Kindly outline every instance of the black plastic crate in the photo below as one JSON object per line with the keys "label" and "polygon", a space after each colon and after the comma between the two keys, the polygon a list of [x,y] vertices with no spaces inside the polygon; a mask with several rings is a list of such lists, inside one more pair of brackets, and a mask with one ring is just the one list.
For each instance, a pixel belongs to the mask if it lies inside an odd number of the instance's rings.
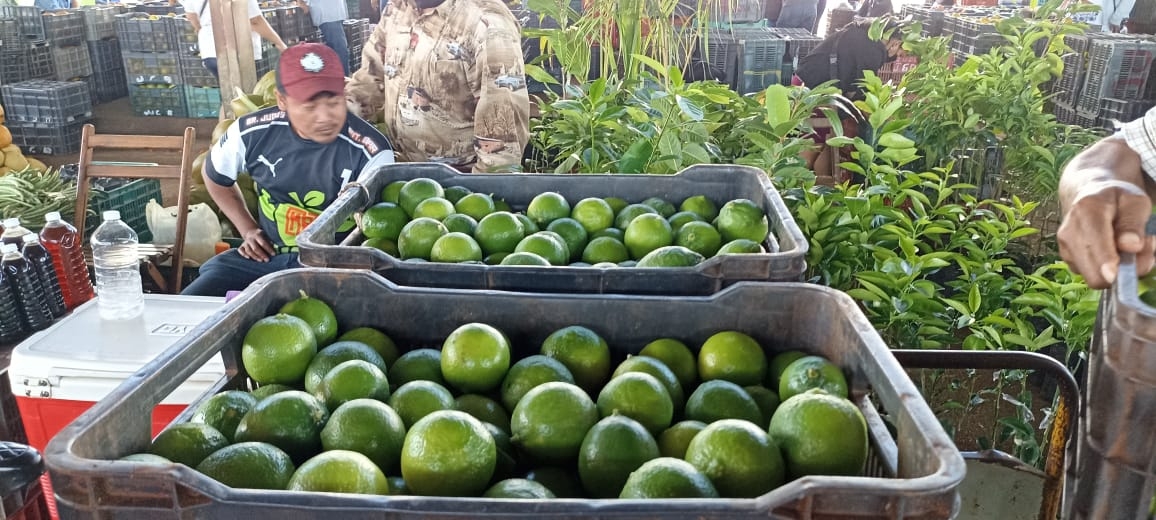
{"label": "black plastic crate", "polygon": [[116,15],[116,34],[121,43],[122,51],[145,52],[173,52],[174,41],[169,32],[169,23],[165,17],[155,17],[139,12]]}
{"label": "black plastic crate", "polygon": [[187,112],[187,117],[194,118],[218,118],[221,106],[221,98],[220,89],[215,87],[197,87],[188,85],[180,87],[183,88]]}
{"label": "black plastic crate", "polygon": [[75,78],[92,76],[93,68],[90,59],[87,46],[83,45],[63,47],[52,47],[53,62],[56,79],[60,81],[69,81]]}
{"label": "black plastic crate", "polygon": [[1076,118],[1076,113],[1075,109],[1072,105],[1059,102],[1056,102],[1053,108],[1053,112],[1058,122],[1071,125],[1075,124]]}
{"label": "black plastic crate", "polygon": [[364,36],[365,28],[368,24],[368,19],[348,19],[343,22],[343,30],[346,36],[347,42],[350,47],[356,46],[361,47],[365,42]]}
{"label": "black plastic crate", "polygon": [[148,84],[144,85],[128,85],[130,102],[134,114],[139,116],[158,117],[187,117],[187,111],[182,87],[175,85]]}
{"label": "black plastic crate", "polygon": [[200,56],[198,35],[191,24],[186,17],[169,17],[167,20],[174,50],[183,55],[194,56]]}
{"label": "black plastic crate", "polygon": [[94,41],[87,41],[87,45],[90,62],[94,72],[114,70],[122,71],[124,67],[122,54],[119,42],[116,38]]}
{"label": "black plastic crate", "polygon": [[772,84],[779,83],[786,46],[786,41],[769,28],[733,28],[731,29],[714,29],[709,31],[702,54],[709,65],[724,71],[724,81],[741,94],[745,94],[761,90]]}
{"label": "black plastic crate", "polygon": [[133,7],[134,11],[150,15],[159,16],[178,15],[183,13],[183,9],[180,4],[175,3],[171,4],[166,1],[156,1],[152,2],[147,2],[139,4]]}
{"label": "black plastic crate", "polygon": [[68,46],[83,45],[85,34],[85,27],[84,18],[79,10],[57,10],[44,12],[42,21],[45,33],[45,39],[56,46]]}
{"label": "black plastic crate", "polygon": [[53,58],[50,45],[45,43],[35,45],[26,47],[24,51],[27,60],[28,74],[29,79],[50,79],[55,76],[54,69]]}
{"label": "black plastic crate", "polygon": [[0,85],[11,84],[18,83],[30,79],[28,73],[28,65],[26,56],[21,50],[14,53],[6,52],[0,53]]}
{"label": "black plastic crate", "polygon": [[20,26],[18,20],[5,18],[0,20],[0,52],[7,52],[12,48],[13,52],[23,44],[23,39],[20,32]]}
{"label": "black plastic crate", "polygon": [[7,120],[23,123],[50,124],[61,124],[90,118],[92,114],[92,105],[87,82],[40,80],[30,80],[0,87],[5,102]]}
{"label": "black plastic crate", "polygon": [[179,57],[182,84],[186,86],[201,87],[215,87],[219,86],[219,81],[209,70],[205,68],[200,57],[180,54]]}
{"label": "black plastic crate", "polygon": [[283,9],[277,5],[273,7],[266,7],[261,9],[262,15],[270,26],[284,41],[287,36],[283,30],[282,17]]}
{"label": "black plastic crate", "polygon": [[0,18],[17,20],[21,38],[27,41],[45,41],[45,32],[40,8],[32,6],[25,6],[5,5],[0,7]]}
{"label": "black plastic crate", "polygon": [[126,11],[123,6],[115,4],[104,4],[95,6],[88,6],[81,8],[84,25],[84,39],[90,41],[103,40],[116,37],[116,15],[122,14]]}
{"label": "black plastic crate", "polygon": [[179,55],[172,52],[144,53],[124,50],[122,54],[126,77],[129,83],[134,85],[157,84],[177,85],[182,84]]}
{"label": "black plastic crate", "polygon": [[256,73],[258,78],[271,71],[275,70],[279,57],[279,51],[266,41],[262,40],[262,57],[256,60]]}
{"label": "black plastic crate", "polygon": [[86,118],[66,124],[41,124],[9,123],[8,127],[12,135],[14,143],[21,148],[24,153],[35,155],[59,155],[79,152],[82,126],[90,120]]}
{"label": "black plastic crate", "polygon": [[92,95],[94,103],[103,103],[122,98],[128,96],[128,91],[126,77],[123,69],[113,69],[104,71],[95,71],[93,77],[94,90]]}
{"label": "black plastic crate", "polygon": [[300,42],[305,34],[301,32],[302,23],[299,19],[309,17],[296,6],[283,6],[278,8],[278,19],[280,26],[279,34],[283,40],[288,45]]}

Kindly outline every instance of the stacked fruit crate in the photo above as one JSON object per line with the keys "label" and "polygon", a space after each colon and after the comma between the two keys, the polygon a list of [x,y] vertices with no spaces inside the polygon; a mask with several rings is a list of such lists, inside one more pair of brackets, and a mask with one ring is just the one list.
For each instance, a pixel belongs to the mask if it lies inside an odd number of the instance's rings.
{"label": "stacked fruit crate", "polygon": [[350,62],[349,65],[351,72],[360,68],[362,51],[368,36],[369,23],[368,19],[348,19],[343,22],[343,29],[345,33],[348,45]]}
{"label": "stacked fruit crate", "polygon": [[728,84],[740,94],[747,94],[761,91],[771,85],[780,83],[783,72],[783,64],[788,42],[771,29],[766,27],[748,27],[733,25],[729,27],[710,29],[700,54],[707,64],[724,72],[723,82]]}
{"label": "stacked fruit crate", "polygon": [[785,85],[790,85],[792,77],[800,59],[808,55],[823,39],[804,28],[772,28],[773,32],[785,41],[785,51],[782,66],[781,82]]}
{"label": "stacked fruit crate", "polygon": [[43,13],[43,23],[45,30],[46,39],[50,46],[53,60],[54,78],[60,81],[82,81],[88,84],[94,73],[85,41],[85,26],[84,17],[79,10],[58,10]]}
{"label": "stacked fruit crate", "polygon": [[1103,35],[1091,41],[1088,49],[1087,68],[1075,107],[1082,121],[1092,119],[1095,126],[1111,127],[1120,118],[1131,119],[1133,113],[1140,111],[1145,106],[1149,106],[1143,98],[1147,91],[1147,83],[1156,54],[1156,39],[1140,37],[1136,35],[1125,37],[1118,35]]}
{"label": "stacked fruit crate", "polygon": [[43,18],[40,9],[30,6],[0,5],[0,84],[12,84],[31,79],[45,79],[54,77],[51,48],[46,38]]}
{"label": "stacked fruit crate", "polygon": [[12,135],[13,142],[27,154],[48,155],[74,153],[78,151],[82,126],[92,118],[92,107],[88,83],[84,81],[65,82],[41,79],[25,81],[0,87],[0,92],[5,100],[7,125]]}
{"label": "stacked fruit crate", "polygon": [[120,45],[116,31],[116,15],[123,14],[124,9],[116,4],[82,8],[81,13],[84,17],[86,45],[92,69],[90,84],[92,101],[96,103],[106,102],[127,96],[127,85]]}
{"label": "stacked fruit crate", "polygon": [[126,78],[133,112],[139,116],[156,116],[185,117],[187,113],[183,92],[179,55],[177,51],[177,39],[173,34],[173,24],[178,15],[159,15],[134,12],[117,15],[116,28],[121,48]]}

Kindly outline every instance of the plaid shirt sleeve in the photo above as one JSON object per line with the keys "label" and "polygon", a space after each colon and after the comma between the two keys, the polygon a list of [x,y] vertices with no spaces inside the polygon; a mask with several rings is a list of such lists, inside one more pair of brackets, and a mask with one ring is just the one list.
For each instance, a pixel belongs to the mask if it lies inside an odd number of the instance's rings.
{"label": "plaid shirt sleeve", "polygon": [[1120,131],[1129,146],[1140,156],[1144,170],[1151,178],[1156,179],[1156,108],[1152,108],[1141,118],[1123,125]]}

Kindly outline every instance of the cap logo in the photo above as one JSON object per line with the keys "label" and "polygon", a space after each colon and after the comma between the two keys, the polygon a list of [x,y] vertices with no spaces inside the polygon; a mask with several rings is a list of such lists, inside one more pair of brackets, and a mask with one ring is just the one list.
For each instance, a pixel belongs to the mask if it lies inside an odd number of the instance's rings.
{"label": "cap logo", "polygon": [[315,73],[321,72],[325,64],[324,60],[316,53],[310,52],[305,55],[301,58],[300,63],[303,69],[308,72]]}

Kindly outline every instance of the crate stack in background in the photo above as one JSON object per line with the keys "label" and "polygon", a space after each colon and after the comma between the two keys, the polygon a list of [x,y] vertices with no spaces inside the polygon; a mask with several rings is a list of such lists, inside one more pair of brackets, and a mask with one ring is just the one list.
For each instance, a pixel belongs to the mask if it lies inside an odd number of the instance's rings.
{"label": "crate stack in background", "polygon": [[183,95],[179,56],[177,52],[177,40],[173,33],[173,20],[178,19],[176,14],[158,15],[140,11],[116,15],[117,35],[120,43],[132,111],[136,116],[154,116],[185,117],[187,112]]}
{"label": "crate stack in background", "polygon": [[1064,72],[1052,86],[1052,111],[1060,123],[1114,130],[1117,124],[1139,117],[1148,109],[1156,105],[1156,68],[1152,65],[1156,57],[1156,39],[1150,36],[1103,33],[1089,33],[1082,35],[1065,37],[1065,43],[1072,49],[1063,56]]}
{"label": "crate stack in background", "polygon": [[934,37],[941,36],[943,32],[946,11],[939,9],[935,9],[926,6],[904,5],[901,10],[901,17],[905,18],[910,17],[912,20],[921,24],[921,34],[925,37]]}
{"label": "crate stack in background", "polygon": [[709,29],[700,54],[704,62],[723,73],[722,82],[728,85],[740,94],[748,94],[761,91],[771,85],[780,84],[782,80],[784,58],[787,50],[787,41],[772,29],[767,27],[732,25],[728,27],[721,27]]}
{"label": "crate stack in background", "polygon": [[71,81],[65,82],[48,79],[36,79],[0,86],[0,93],[5,101],[7,125],[11,133],[13,142],[27,154],[38,155],[55,155],[79,152],[81,127],[92,118],[92,106],[88,81]]}
{"label": "crate stack in background", "polygon": [[809,54],[820,44],[823,39],[803,28],[772,28],[773,32],[786,42],[782,68],[781,82],[785,85],[790,85],[794,71],[798,66],[799,60]]}
{"label": "crate stack in background", "polygon": [[348,19],[343,22],[343,28],[348,44],[350,64],[349,62],[350,72],[355,71],[360,68],[363,46],[368,39],[369,23],[368,19]]}
{"label": "crate stack in background", "polygon": [[85,42],[93,72],[90,81],[90,90],[93,104],[102,103],[122,98],[128,95],[126,75],[124,69],[120,45],[116,31],[116,16],[125,12],[124,8],[118,5],[101,5],[81,8],[84,24]]}
{"label": "crate stack in background", "polygon": [[48,79],[54,76],[52,48],[46,38],[43,19],[40,8],[30,6],[18,6],[6,5],[0,7],[0,84],[12,84],[31,79]]}
{"label": "crate stack in background", "polygon": [[43,12],[42,18],[46,40],[49,45],[53,63],[53,78],[59,81],[81,81],[89,84],[93,71],[85,42],[84,19],[79,10],[57,10]]}

